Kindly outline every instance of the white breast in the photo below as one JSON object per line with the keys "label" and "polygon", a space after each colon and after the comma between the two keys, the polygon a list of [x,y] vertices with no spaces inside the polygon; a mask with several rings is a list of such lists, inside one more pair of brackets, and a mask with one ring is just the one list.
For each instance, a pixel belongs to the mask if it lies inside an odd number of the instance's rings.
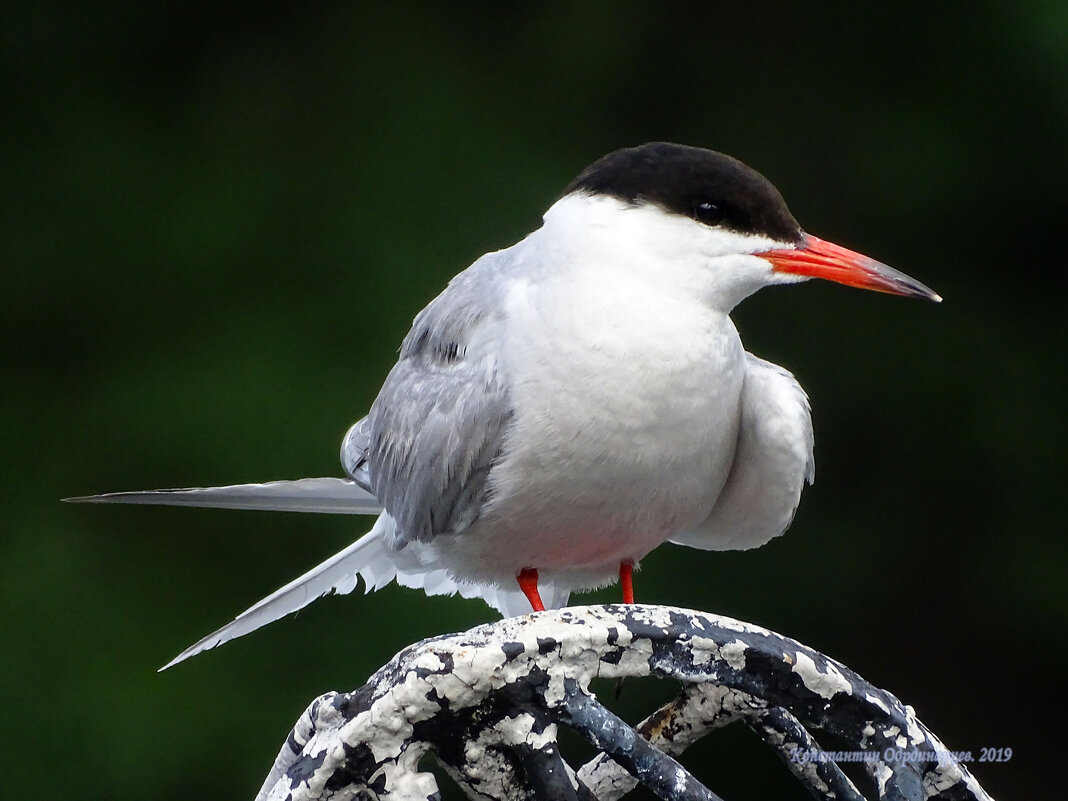
{"label": "white breast", "polygon": [[466,573],[477,562],[488,580],[507,581],[525,566],[567,575],[573,587],[600,583],[612,577],[622,559],[639,559],[665,540],[707,517],[730,471],[738,429],[738,401],[743,381],[744,353],[730,318],[685,294],[658,291],[643,280],[617,272],[586,269],[578,275],[550,276],[535,284],[517,284],[509,295],[501,367],[510,378],[509,394],[514,414],[501,461],[490,475],[490,500],[477,524],[451,545],[448,559],[462,559]]}

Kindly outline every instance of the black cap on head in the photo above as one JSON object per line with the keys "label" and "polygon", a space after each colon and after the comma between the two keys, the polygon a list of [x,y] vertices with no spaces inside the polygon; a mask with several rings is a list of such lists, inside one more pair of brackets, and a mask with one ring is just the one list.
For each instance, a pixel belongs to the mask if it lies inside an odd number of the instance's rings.
{"label": "black cap on head", "polygon": [[739,233],[761,235],[782,242],[801,242],[802,231],[777,189],[764,177],[738,160],[711,150],[663,142],[653,142],[636,147],[618,150],[603,157],[586,168],[564,191],[564,195],[579,192],[612,196],[629,203],[653,203],[670,212],[691,218],[708,225],[725,228]]}

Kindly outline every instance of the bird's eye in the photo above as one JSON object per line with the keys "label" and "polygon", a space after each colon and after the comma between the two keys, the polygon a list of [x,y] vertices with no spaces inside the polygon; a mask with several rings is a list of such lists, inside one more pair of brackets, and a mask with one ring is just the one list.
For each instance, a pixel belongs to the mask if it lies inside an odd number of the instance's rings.
{"label": "bird's eye", "polygon": [[709,201],[699,201],[694,203],[693,208],[693,215],[695,220],[707,225],[715,225],[723,221],[724,214],[720,206]]}

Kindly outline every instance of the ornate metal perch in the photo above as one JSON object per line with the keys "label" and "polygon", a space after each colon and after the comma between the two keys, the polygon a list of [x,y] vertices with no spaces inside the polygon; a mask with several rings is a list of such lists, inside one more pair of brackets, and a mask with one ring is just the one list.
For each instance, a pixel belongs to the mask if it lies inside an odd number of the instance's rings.
{"label": "ornate metal perch", "polygon": [[[845,666],[793,640],[755,626],[718,616],[668,607],[611,605],[567,608],[502,620],[464,633],[432,638],[405,649],[354,693],[328,693],[315,700],[297,722],[260,791],[257,801],[319,801],[374,797],[396,801],[435,799],[439,793],[434,775],[419,770],[420,759],[430,752],[471,798],[507,801],[615,801],[640,782],[662,799],[694,801],[719,799],[673,758],[707,732],[739,720],[757,732],[815,798],[856,801],[865,797],[813,738],[811,728],[831,733],[857,750],[836,756],[862,762],[880,798],[892,801],[990,799],[969,772],[898,698],[869,684]],[[682,693],[634,729],[598,702],[587,689],[592,678],[649,676],[671,677],[683,683]],[[603,752],[576,771],[564,761],[557,746],[557,725],[570,726]]]}

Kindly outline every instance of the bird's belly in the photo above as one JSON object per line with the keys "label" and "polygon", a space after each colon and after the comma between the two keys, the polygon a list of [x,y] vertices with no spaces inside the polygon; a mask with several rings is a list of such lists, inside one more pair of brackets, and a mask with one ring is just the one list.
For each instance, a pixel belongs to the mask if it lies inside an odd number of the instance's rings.
{"label": "bird's belly", "polygon": [[555,326],[531,326],[513,356],[522,358],[522,380],[511,385],[514,416],[499,462],[490,475],[490,497],[474,527],[457,537],[458,556],[469,549],[478,552],[462,556],[466,565],[479,564],[483,580],[504,581],[526,566],[584,577],[571,581],[576,587],[606,582],[624,559],[637,560],[670,537],[707,517],[729,473],[737,437],[739,400],[744,372],[744,354],[730,318],[691,304],[653,310],[646,298],[637,319],[618,309],[603,309]]}

